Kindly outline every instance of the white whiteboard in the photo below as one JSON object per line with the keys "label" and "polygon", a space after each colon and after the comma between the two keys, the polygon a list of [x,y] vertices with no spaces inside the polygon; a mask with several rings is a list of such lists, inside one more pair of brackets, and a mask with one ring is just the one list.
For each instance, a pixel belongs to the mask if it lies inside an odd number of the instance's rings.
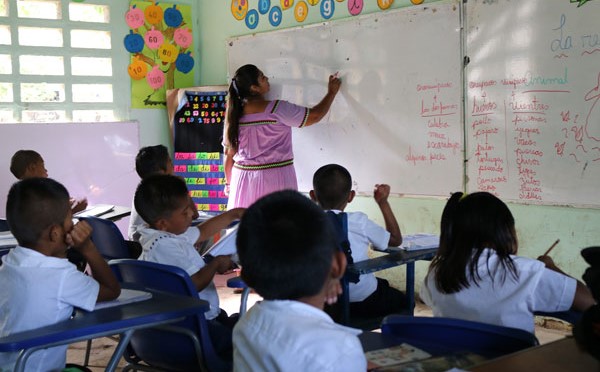
{"label": "white whiteboard", "polygon": [[139,149],[139,131],[137,122],[121,122],[115,123],[14,124],[0,124],[1,145],[0,150],[0,201],[1,209],[0,216],[5,217],[6,196],[11,185],[18,180],[9,171],[11,157],[18,149],[28,149],[37,151],[44,159],[49,176],[65,185],[71,196],[79,198],[87,196],[88,204],[110,204],[130,206],[139,178],[135,171],[135,158]]}
{"label": "white whiteboard", "polygon": [[488,1],[469,0],[467,4],[467,53],[471,59],[467,71],[468,97],[466,124],[467,129],[469,190],[488,190],[507,200],[530,203],[600,206],[600,105],[596,105],[600,97],[600,1],[581,2],[582,6],[566,0]]}
{"label": "white whiteboard", "polygon": [[326,94],[328,76],[338,70],[342,79],[342,87],[329,113],[321,123],[293,131],[295,162],[300,191],[312,189],[312,174],[321,166],[328,163],[338,163],[347,167],[353,176],[355,192],[370,194],[375,183],[389,183],[393,193],[440,196],[463,188],[463,128],[461,124],[462,92],[460,26],[460,6],[453,0],[363,16],[341,21],[239,37],[228,40],[228,70],[231,78],[237,68],[248,63],[255,64],[271,79],[271,99],[279,98],[302,105],[313,106]]}

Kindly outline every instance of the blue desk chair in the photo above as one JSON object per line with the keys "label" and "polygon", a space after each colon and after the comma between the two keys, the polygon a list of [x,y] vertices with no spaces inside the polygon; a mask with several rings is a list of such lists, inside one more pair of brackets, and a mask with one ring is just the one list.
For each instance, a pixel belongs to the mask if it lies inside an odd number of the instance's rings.
{"label": "blue desk chair", "polygon": [[[203,370],[216,371],[227,371],[232,369],[231,362],[223,360],[216,354],[208,333],[208,325],[203,313],[198,313],[177,323],[164,326],[136,331],[132,336],[128,349],[124,355],[129,365],[125,367],[123,371],[136,370],[154,371],[161,369],[183,371]],[[168,265],[130,259],[111,260],[109,264],[113,271],[117,272],[123,283],[184,296],[197,297],[198,293],[188,274],[180,268]]]}
{"label": "blue desk chair", "polygon": [[415,347],[420,348],[435,356],[467,351],[477,354],[486,358],[494,358],[538,345],[539,343],[535,335],[524,330],[464,320],[439,317],[418,317],[395,315],[391,315],[384,318],[381,325],[381,332],[392,336]]}
{"label": "blue desk chair", "polygon": [[0,232],[10,231],[8,224],[7,220],[5,219],[0,219]]}
{"label": "blue desk chair", "polygon": [[127,258],[136,258],[138,257],[133,257],[127,242],[114,222],[104,219],[96,217],[83,217],[79,219],[89,223],[93,230],[91,238],[101,255],[107,260]]}

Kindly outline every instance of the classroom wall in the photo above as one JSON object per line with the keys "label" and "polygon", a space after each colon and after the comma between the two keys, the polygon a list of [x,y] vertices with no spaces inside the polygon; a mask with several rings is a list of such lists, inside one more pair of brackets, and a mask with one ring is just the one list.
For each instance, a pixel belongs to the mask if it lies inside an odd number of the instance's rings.
{"label": "classroom wall", "polygon": [[[600,243],[600,210],[553,206],[540,206],[508,204],[515,217],[520,245],[520,255],[536,257],[544,252],[557,238],[561,239],[559,246],[553,251],[552,256],[560,267],[569,274],[580,279],[586,265],[580,257],[579,252],[582,248]],[[199,85],[214,85],[227,84],[227,60],[225,44],[227,38],[257,32],[274,30],[263,17],[255,30],[248,30],[244,23],[233,18],[230,8],[231,1],[219,2],[212,0],[193,1],[196,6],[197,22],[194,31],[197,42],[198,66],[196,80]],[[430,198],[393,197],[391,203],[404,233],[423,232],[439,233],[439,218],[446,200]],[[145,110],[131,110],[131,119],[140,120],[140,146],[160,143],[171,146],[165,110],[147,109]],[[347,210],[360,210],[365,212],[376,221],[383,224],[383,219],[374,201],[368,197],[357,197]],[[404,284],[404,269],[390,269],[380,274],[392,280],[392,284],[402,288]],[[300,25],[293,19],[291,10],[286,10],[279,29]],[[303,24],[323,22],[316,7],[309,6],[309,15]],[[345,2],[336,2],[337,9],[333,19],[337,19],[349,17]],[[365,1],[363,14],[381,11],[375,1]],[[417,285],[419,285],[427,269],[427,263],[417,263]],[[409,0],[395,0],[392,9],[411,5]],[[126,10],[126,1],[114,0],[115,5],[122,7],[122,15]],[[124,49],[115,52],[127,57]],[[391,190],[400,194],[403,190]],[[373,179],[374,184],[379,180]]]}

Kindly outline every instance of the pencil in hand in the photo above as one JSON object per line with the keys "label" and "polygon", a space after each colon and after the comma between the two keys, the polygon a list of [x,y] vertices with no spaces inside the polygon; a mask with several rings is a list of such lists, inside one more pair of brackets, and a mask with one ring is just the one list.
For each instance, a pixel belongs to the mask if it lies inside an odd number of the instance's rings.
{"label": "pencil in hand", "polygon": [[557,239],[549,248],[544,254],[543,256],[547,256],[556,245],[557,247],[557,245],[560,241],[560,239]]}

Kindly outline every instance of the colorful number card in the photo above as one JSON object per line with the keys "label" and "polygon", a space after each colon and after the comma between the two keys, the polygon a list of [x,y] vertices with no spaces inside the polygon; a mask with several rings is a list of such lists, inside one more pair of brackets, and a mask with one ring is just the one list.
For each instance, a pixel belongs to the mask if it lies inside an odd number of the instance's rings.
{"label": "colorful number card", "polygon": [[226,210],[227,204],[227,197],[224,193],[225,177],[223,166],[223,157],[221,141],[223,133],[223,124],[225,119],[226,97],[227,91],[186,91],[180,97],[177,110],[172,121],[174,132],[174,166],[175,174],[184,178],[188,187],[191,196],[200,211],[211,213],[219,213]]}

